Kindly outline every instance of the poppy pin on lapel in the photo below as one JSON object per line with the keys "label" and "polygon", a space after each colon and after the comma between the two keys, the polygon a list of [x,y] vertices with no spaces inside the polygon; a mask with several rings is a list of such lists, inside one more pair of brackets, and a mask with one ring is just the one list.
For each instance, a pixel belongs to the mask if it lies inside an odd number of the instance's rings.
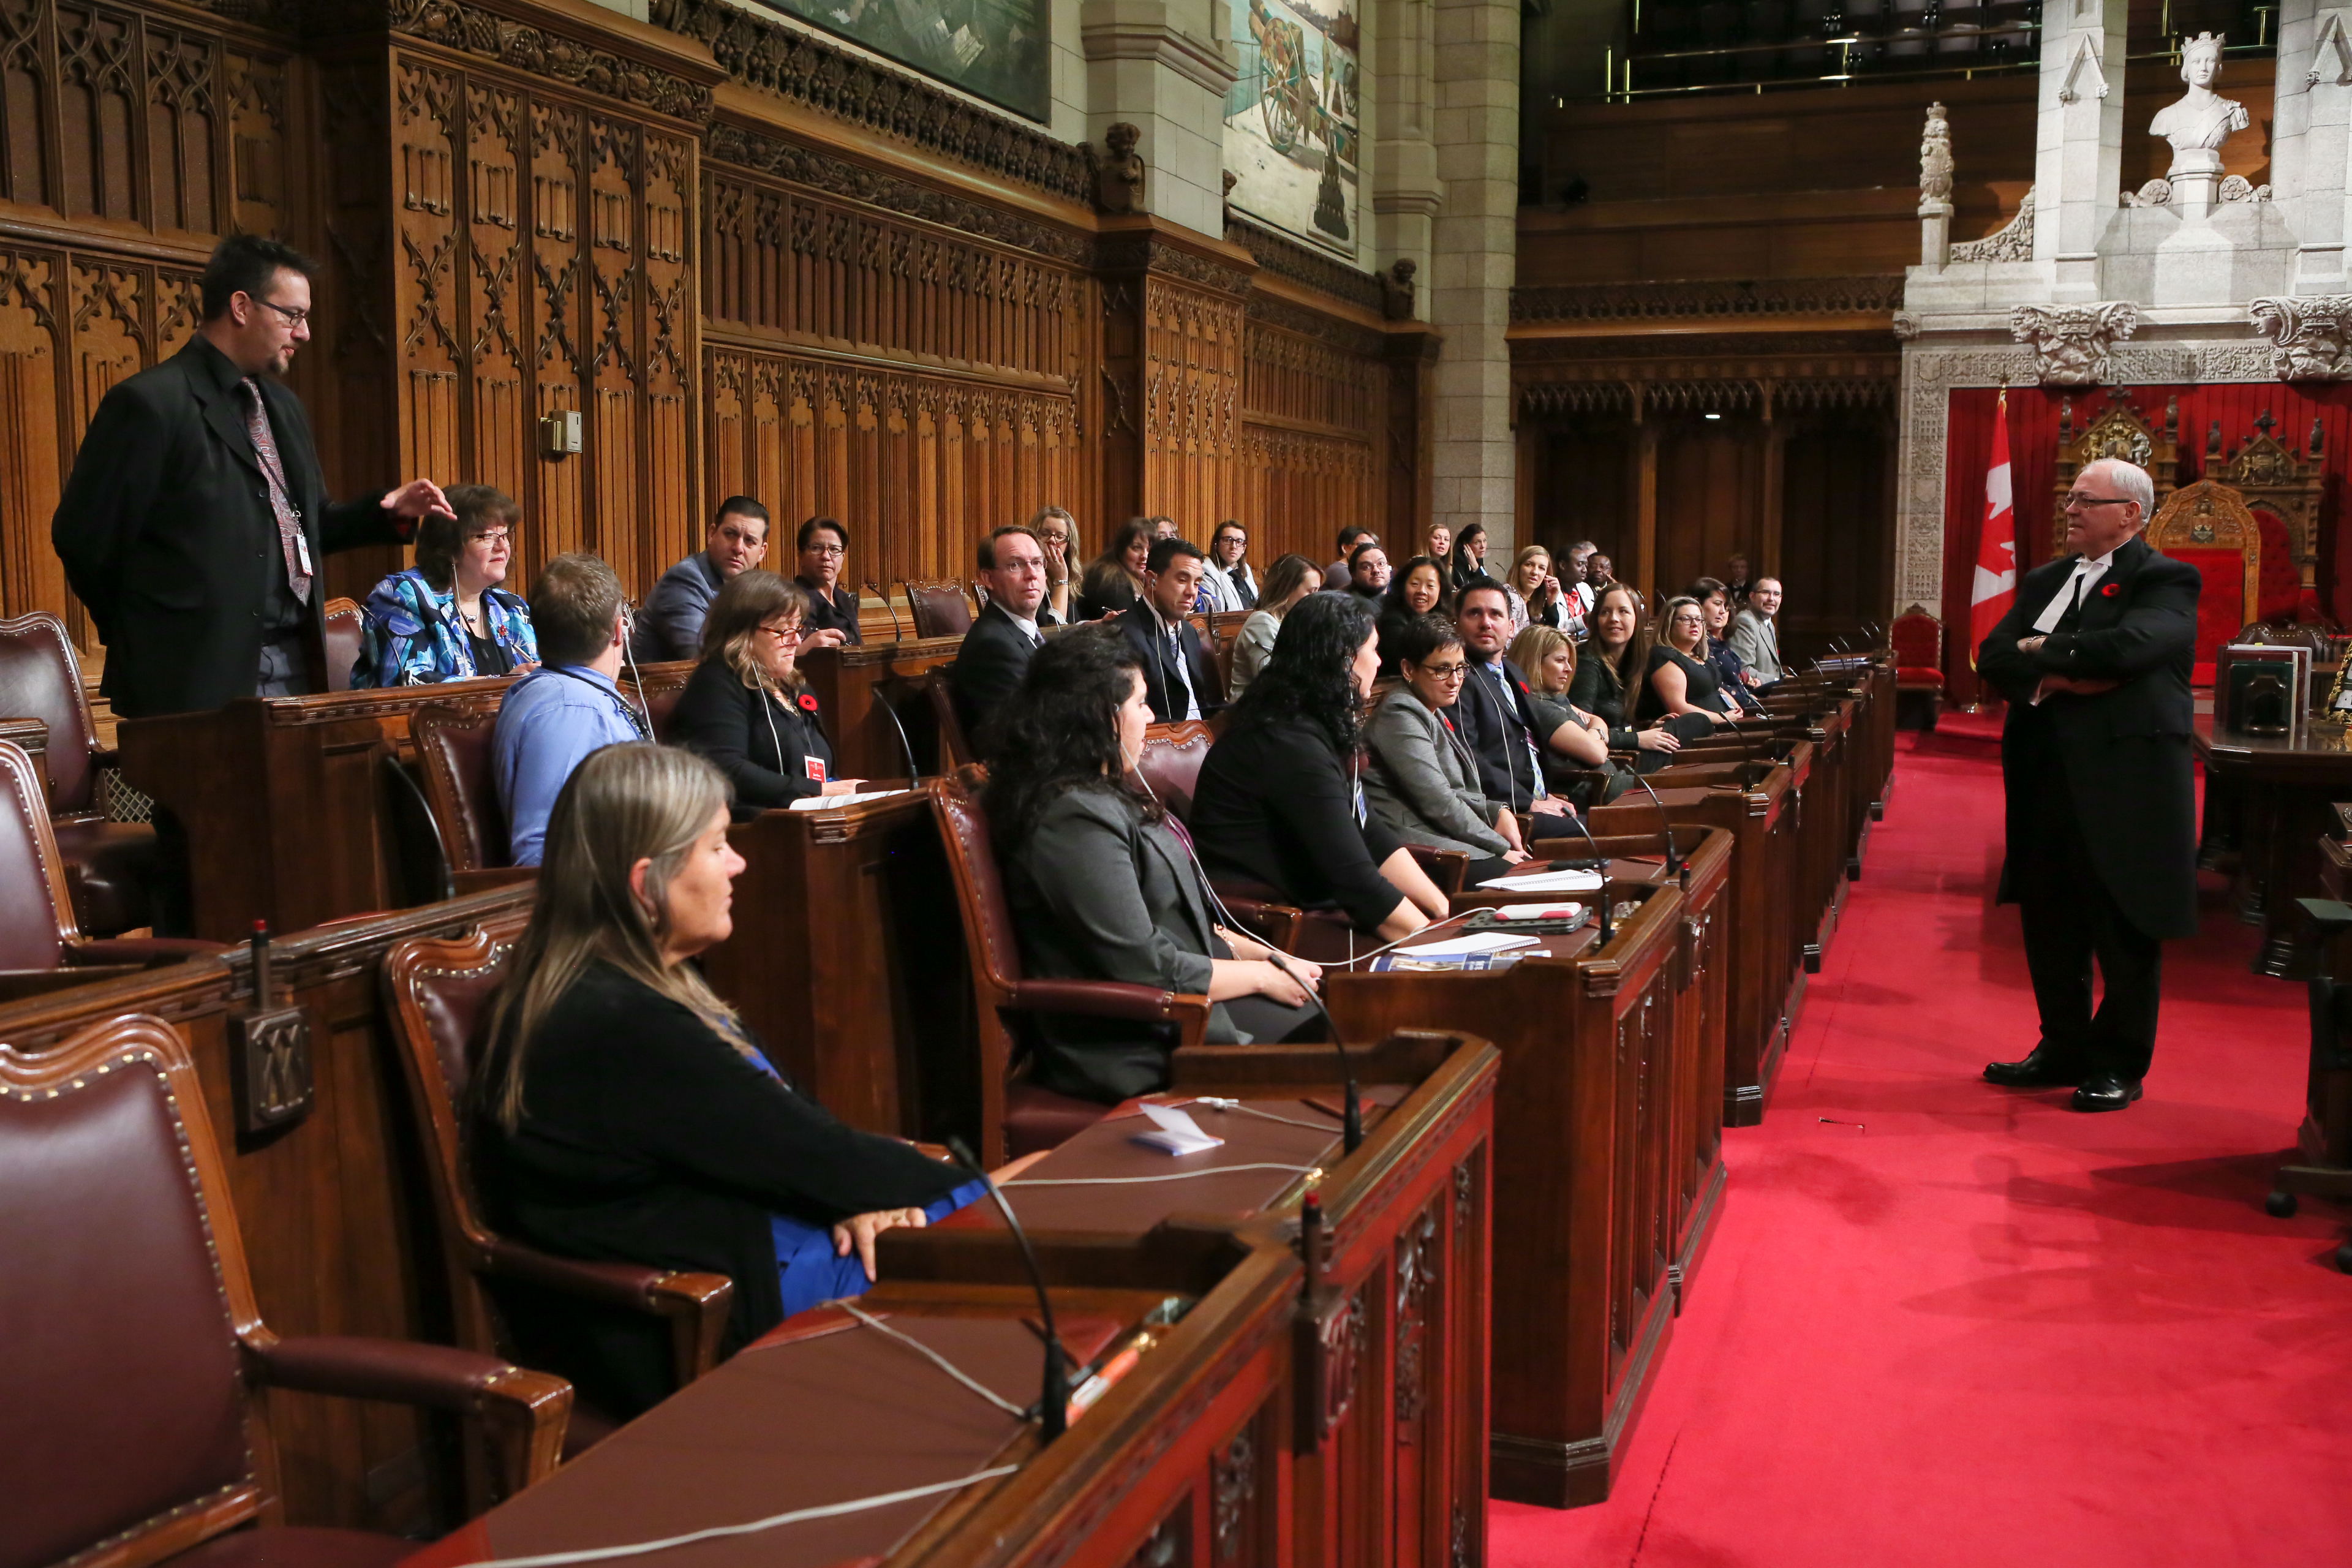
{"label": "poppy pin on lapel", "polygon": [[2103,585],[2100,591],[2103,596],[2113,597],[2116,595],[2119,590],[2117,584],[2111,583]]}

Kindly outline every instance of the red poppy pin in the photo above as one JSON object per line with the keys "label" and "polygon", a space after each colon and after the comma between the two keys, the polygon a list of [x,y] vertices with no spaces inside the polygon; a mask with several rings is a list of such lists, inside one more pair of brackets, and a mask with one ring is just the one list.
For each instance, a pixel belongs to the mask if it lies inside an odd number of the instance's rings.
{"label": "red poppy pin", "polygon": [[2103,584],[2100,591],[2103,596],[2113,597],[2118,594],[2118,585],[2113,583]]}
{"label": "red poppy pin", "polygon": [[813,693],[803,692],[797,699],[799,706],[805,711],[814,714],[817,712],[819,704]]}

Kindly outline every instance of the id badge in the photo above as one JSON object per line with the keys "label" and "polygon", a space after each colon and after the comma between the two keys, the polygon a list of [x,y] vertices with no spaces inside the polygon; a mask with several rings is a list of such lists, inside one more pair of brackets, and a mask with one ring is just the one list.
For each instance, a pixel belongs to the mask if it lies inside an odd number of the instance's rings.
{"label": "id badge", "polygon": [[300,570],[306,577],[316,575],[308,547],[306,533],[298,523],[295,532],[295,541]]}
{"label": "id badge", "polygon": [[804,757],[804,768],[806,774],[811,780],[823,784],[827,782],[826,764],[823,759],[815,756]]}

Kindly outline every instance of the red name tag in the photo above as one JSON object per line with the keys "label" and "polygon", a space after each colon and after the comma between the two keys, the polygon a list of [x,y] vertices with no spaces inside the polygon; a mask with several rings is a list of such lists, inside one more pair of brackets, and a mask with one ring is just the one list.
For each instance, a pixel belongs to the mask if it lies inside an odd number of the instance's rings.
{"label": "red name tag", "polygon": [[823,759],[814,756],[804,757],[804,769],[809,778],[821,784],[826,782],[826,765]]}

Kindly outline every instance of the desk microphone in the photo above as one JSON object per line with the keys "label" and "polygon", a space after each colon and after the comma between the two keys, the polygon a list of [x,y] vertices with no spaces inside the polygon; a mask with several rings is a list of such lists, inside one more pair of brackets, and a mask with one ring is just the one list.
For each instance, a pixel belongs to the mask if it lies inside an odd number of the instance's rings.
{"label": "desk microphone", "polygon": [[1601,884],[1597,900],[1600,943],[1605,946],[1611,939],[1611,900],[1609,889],[1610,858],[1599,850],[1597,843],[1580,815],[1571,811],[1568,817],[1586,837],[1600,866]]}
{"label": "desk microphone", "polygon": [[1670,818],[1656,791],[1638,771],[1634,774],[1635,782],[1641,785],[1652,799],[1660,817],[1664,835],[1666,875],[1675,876],[1682,873],[1683,866],[1675,843]]}
{"label": "desk microphone", "polygon": [[1743,788],[1751,787],[1761,781],[1761,773],[1757,773],[1752,779],[1748,775],[1748,769],[1758,761],[1751,744],[1749,732],[1744,729],[1738,720],[1733,718],[1728,725],[1741,741],[1743,749],[1742,781]]}
{"label": "desk microphone", "polygon": [[910,788],[920,784],[921,778],[907,732],[893,706],[877,692],[877,704],[889,719],[901,742],[903,755],[908,765]]}
{"label": "desk microphone", "polygon": [[1071,1392],[1066,1357],[1059,1338],[1045,1281],[1032,1246],[999,1184],[977,1162],[968,1145],[951,1134],[945,1142],[956,1162],[983,1183],[1020,1247],[1040,1306],[1045,1358],[1040,1403],[1041,1442],[1050,1444],[1066,1431]]}
{"label": "desk microphone", "polygon": [[1363,1132],[1358,1087],[1350,1058],[1338,1026],[1314,988],[1290,968],[1284,955],[1269,943],[1263,943],[1270,963],[1298,984],[1324,1021],[1339,1058],[1342,1082],[1343,1105],[1342,1110],[1343,1154],[1353,1154],[1361,1144]]}
{"label": "desk microphone", "polygon": [[872,595],[883,605],[892,622],[895,641],[904,641],[904,634],[895,611],[887,595],[879,591],[870,580],[865,580],[862,584],[867,594]]}

